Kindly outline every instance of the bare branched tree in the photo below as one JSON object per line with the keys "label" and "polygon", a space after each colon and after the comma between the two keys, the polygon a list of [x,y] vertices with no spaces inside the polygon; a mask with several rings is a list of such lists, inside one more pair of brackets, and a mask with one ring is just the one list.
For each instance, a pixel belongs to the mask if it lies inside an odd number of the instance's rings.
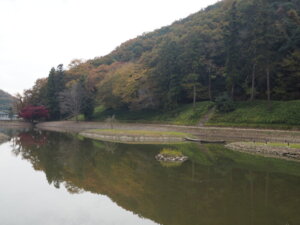
{"label": "bare branched tree", "polygon": [[115,117],[115,115],[111,115],[113,116],[107,118],[105,121],[108,125],[110,128],[110,129],[114,129],[114,125],[117,121]]}
{"label": "bare branched tree", "polygon": [[76,121],[78,121],[78,116],[81,112],[83,103],[84,95],[84,91],[80,83],[76,83],[76,84],[60,93],[59,97],[60,103],[60,110],[62,114],[67,114],[70,116],[75,117]]}

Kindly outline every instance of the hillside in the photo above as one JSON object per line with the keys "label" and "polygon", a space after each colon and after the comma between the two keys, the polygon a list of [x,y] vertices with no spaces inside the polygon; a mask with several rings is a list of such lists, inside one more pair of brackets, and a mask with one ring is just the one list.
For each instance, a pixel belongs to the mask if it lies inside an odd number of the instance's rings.
{"label": "hillside", "polygon": [[134,111],[153,109],[166,110],[175,109],[179,106],[197,101],[213,101],[218,97],[226,94],[235,101],[256,100],[278,100],[283,101],[300,99],[300,63],[300,2],[296,0],[223,0],[171,25],[137,37],[122,44],[109,54],[86,61],[75,60],[70,63],[68,70],[64,71],[61,65],[56,69],[52,68],[48,80],[38,80],[35,86],[30,90],[25,99],[28,104],[48,104],[52,120],[60,117],[57,109],[59,105],[57,95],[77,83],[82,86],[85,92],[84,108],[82,112],[90,118],[92,113],[91,105],[102,105],[108,109],[118,109]]}
{"label": "hillside", "polygon": [[0,90],[0,110],[6,110],[10,107],[14,100],[14,97],[7,93],[2,90]]}
{"label": "hillside", "polygon": [[270,98],[280,100],[299,99],[300,69],[297,62],[300,58],[300,30],[298,13],[300,9],[299,1],[279,1],[253,0],[233,1],[227,0],[216,4],[171,25],[128,41],[123,44],[110,54],[76,66],[70,70],[70,74],[76,74],[80,70],[81,74],[88,66],[92,68],[85,70],[87,75],[100,81],[97,86],[100,90],[99,99],[109,107],[127,107],[135,109],[154,107],[171,107],[179,103],[191,102],[193,97],[193,87],[195,86],[197,100],[211,100],[224,92],[239,100],[254,98],[265,99]]}

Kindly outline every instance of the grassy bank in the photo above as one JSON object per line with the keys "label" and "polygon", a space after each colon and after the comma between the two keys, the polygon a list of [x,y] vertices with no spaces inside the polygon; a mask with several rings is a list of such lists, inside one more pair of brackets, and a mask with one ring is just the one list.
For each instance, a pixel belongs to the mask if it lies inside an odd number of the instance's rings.
{"label": "grassy bank", "polygon": [[[260,128],[281,129],[300,129],[300,100],[296,100],[292,101],[273,101],[270,108],[267,101],[239,102],[235,102],[235,110],[228,113],[214,112],[209,120],[205,125],[210,126],[235,127]],[[201,119],[205,116],[214,105],[213,102],[206,101],[204,102],[198,102],[194,110],[192,104],[180,105],[175,109],[171,110],[149,110],[133,111],[122,109],[114,110],[99,106],[95,108],[94,117],[93,121],[104,121],[108,118],[114,115],[117,121],[131,123],[153,123],[164,124],[187,125],[197,125]],[[85,119],[81,115],[80,120]]]}
{"label": "grassy bank", "polygon": [[243,127],[260,128],[289,129],[300,129],[300,100],[293,101],[273,101],[270,108],[267,101],[241,102],[236,102],[235,104],[236,108],[233,112],[225,113],[216,112],[209,121],[206,125],[221,126]]}
{"label": "grassy bank", "polygon": [[194,110],[192,104],[183,105],[179,105],[176,109],[170,110],[151,110],[131,111],[122,109],[116,110],[106,109],[102,106],[96,107],[94,114],[94,121],[103,121],[114,114],[117,120],[123,122],[129,122],[152,123],[161,123],[183,125],[196,125],[199,121],[208,111],[212,106],[213,108],[214,103],[205,101],[207,102],[201,102],[197,103]]}

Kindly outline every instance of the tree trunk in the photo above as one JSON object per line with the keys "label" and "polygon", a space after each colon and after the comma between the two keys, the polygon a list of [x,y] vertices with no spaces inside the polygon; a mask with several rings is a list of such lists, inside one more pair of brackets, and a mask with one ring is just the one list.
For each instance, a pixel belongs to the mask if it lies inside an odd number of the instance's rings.
{"label": "tree trunk", "polygon": [[196,86],[194,83],[193,88],[193,109],[195,109],[196,99]]}
{"label": "tree trunk", "polygon": [[267,65],[266,73],[267,77],[267,95],[269,110],[271,107],[271,99],[270,84],[270,72],[269,65]]}
{"label": "tree trunk", "polygon": [[212,101],[211,85],[211,69],[209,66],[208,81],[209,81],[208,92],[210,101]]}
{"label": "tree trunk", "polygon": [[256,63],[253,64],[252,73],[252,85],[251,92],[251,96],[250,100],[253,101],[255,97],[255,77],[256,67]]}
{"label": "tree trunk", "polygon": [[231,97],[233,101],[234,99],[234,83],[232,83],[231,92]]}

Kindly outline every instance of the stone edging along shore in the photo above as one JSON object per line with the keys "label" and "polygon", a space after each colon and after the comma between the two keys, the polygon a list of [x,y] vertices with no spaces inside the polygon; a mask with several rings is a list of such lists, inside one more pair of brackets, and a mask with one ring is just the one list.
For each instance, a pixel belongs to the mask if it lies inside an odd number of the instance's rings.
{"label": "stone edging along shore", "polygon": [[232,150],[250,153],[253,154],[258,154],[260,155],[274,157],[279,158],[283,158],[296,160],[300,160],[300,149],[293,148],[281,146],[270,146],[262,144],[263,145],[258,145],[254,143],[248,142],[233,142],[235,143],[230,143],[226,145],[226,147]]}
{"label": "stone edging along shore", "polygon": [[124,133],[125,134],[107,134],[99,132],[97,134],[96,132],[84,131],[85,132],[80,132],[80,135],[89,138],[107,141],[121,142],[128,143],[144,143],[142,144],[149,143],[158,143],[156,142],[162,143],[179,142],[183,142],[184,138],[183,137],[171,136],[153,136],[149,135],[145,136],[129,135]]}

